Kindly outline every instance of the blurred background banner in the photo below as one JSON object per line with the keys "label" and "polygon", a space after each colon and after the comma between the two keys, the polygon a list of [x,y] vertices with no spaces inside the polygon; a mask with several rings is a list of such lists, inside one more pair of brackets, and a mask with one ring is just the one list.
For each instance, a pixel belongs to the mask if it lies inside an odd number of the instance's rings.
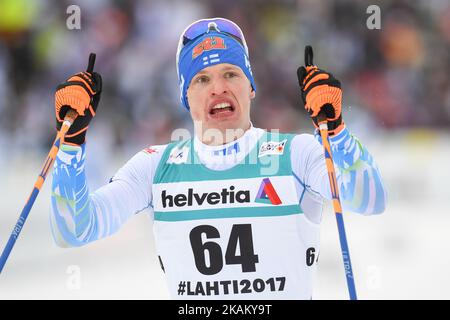
{"label": "blurred background banner", "polygon": [[[56,133],[53,107],[55,86],[73,73],[84,70],[90,51],[97,54],[96,71],[103,75],[102,101],[88,134],[87,172],[91,191],[103,185],[127,159],[147,145],[169,143],[173,129],[186,128],[192,131],[191,116],[180,106],[175,61],[178,37],[186,26],[196,19],[219,16],[231,19],[240,25],[246,36],[253,72],[258,90],[251,110],[254,126],[286,132],[312,133],[313,128],[301,102],[296,75],[297,67],[302,64],[305,44],[313,45],[317,65],[334,74],[343,84],[343,115],[348,127],[370,150],[380,167],[388,192],[387,211],[381,216],[363,217],[353,213],[345,213],[347,232],[359,297],[363,299],[450,299],[450,3],[446,0],[416,1],[296,0],[203,1],[185,0],[102,0],[96,1],[0,0],[0,164],[2,180],[0,187],[0,249],[4,246],[26,200]],[[82,298],[165,299],[169,297],[155,251],[151,224],[146,210],[135,217],[116,235],[81,248],[61,249],[53,243],[49,223],[51,181],[47,181],[0,278],[0,299],[77,299]],[[320,255],[314,299],[347,299],[347,294],[333,210],[329,205],[324,215]]]}

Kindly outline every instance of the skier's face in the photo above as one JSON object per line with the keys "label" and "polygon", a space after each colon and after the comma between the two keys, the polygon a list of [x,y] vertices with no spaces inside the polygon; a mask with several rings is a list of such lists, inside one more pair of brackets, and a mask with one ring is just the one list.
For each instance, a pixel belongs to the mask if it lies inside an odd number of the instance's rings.
{"label": "skier's face", "polygon": [[[221,144],[229,142],[226,136],[230,136],[229,131],[238,129],[242,132],[246,130],[250,127],[250,108],[251,100],[255,97],[255,93],[252,89],[250,82],[242,70],[238,67],[227,63],[223,63],[208,67],[202,70],[194,76],[187,91],[187,96],[191,114],[197,134],[204,143],[213,144]],[[223,137],[215,137],[214,132]],[[235,138],[239,137],[242,134],[235,134]]]}

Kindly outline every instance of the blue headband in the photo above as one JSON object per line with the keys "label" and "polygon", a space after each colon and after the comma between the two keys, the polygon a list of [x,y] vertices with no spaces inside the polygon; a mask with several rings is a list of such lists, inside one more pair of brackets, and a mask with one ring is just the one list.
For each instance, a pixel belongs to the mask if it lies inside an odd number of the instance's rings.
{"label": "blue headband", "polygon": [[254,91],[256,91],[256,87],[254,81],[249,60],[242,45],[232,37],[226,34],[214,31],[206,33],[182,48],[177,66],[180,90],[180,99],[183,106],[189,110],[189,105],[187,99],[187,90],[192,79],[201,70],[210,66],[222,63],[228,63],[240,67],[249,80]]}

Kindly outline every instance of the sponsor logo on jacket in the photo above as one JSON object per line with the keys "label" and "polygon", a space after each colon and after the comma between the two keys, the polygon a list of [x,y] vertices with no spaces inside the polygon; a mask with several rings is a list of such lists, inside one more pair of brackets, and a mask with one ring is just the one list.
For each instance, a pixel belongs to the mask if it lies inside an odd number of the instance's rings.
{"label": "sponsor logo on jacket", "polygon": [[272,141],[270,141],[262,143],[259,150],[258,157],[260,157],[268,155],[282,155],[284,152],[285,146],[287,142],[287,139],[284,140],[280,142]]}

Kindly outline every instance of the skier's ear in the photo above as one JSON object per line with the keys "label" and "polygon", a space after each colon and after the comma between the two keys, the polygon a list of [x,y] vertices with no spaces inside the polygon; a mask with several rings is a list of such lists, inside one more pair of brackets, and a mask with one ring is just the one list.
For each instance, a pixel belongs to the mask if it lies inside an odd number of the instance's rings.
{"label": "skier's ear", "polygon": [[250,93],[249,97],[250,95],[250,99],[254,99],[256,95],[255,89],[254,91],[252,87],[250,84],[250,89],[251,89]]}

